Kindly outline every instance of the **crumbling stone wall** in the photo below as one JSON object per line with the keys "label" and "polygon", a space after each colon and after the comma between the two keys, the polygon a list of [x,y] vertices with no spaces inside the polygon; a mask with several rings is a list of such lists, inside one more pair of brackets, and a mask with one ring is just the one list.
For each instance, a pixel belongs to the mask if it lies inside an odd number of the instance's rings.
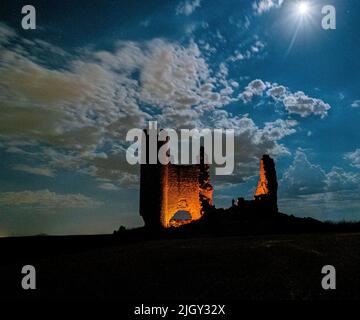
{"label": "crumbling stone wall", "polygon": [[264,155],[260,161],[260,177],[256,191],[254,197],[255,201],[262,201],[267,202],[271,205],[276,212],[278,210],[277,205],[277,195],[278,185],[275,166],[274,160],[268,155]]}
{"label": "crumbling stone wall", "polygon": [[201,215],[200,193],[199,178],[200,170],[199,166],[193,165],[182,166],[180,165],[167,165],[164,171],[164,175],[163,179],[164,183],[162,187],[163,197],[162,206],[160,216],[162,226],[166,227],[170,227],[172,217],[179,211],[187,211],[191,216],[192,221],[200,219]]}
{"label": "crumbling stone wall", "polygon": [[[209,165],[204,164],[204,151],[201,147],[200,154],[200,164],[196,165],[175,165],[171,164],[165,165],[159,164],[142,164],[140,171],[140,214],[143,218],[146,226],[153,229],[164,227],[167,228],[172,226],[176,227],[199,219],[202,217],[204,206],[212,206],[213,200],[213,188],[210,182]],[[177,221],[171,218],[179,211],[187,211],[191,216],[191,220]],[[160,142],[158,149],[163,145]]]}

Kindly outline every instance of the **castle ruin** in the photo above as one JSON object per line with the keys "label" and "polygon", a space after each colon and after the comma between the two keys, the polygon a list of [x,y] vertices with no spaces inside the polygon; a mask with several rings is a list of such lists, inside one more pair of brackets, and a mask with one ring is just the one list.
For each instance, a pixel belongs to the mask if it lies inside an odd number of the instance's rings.
{"label": "castle ruin", "polygon": [[[140,168],[140,214],[145,222],[145,226],[153,229],[162,228],[177,227],[199,219],[203,216],[205,206],[212,206],[213,202],[213,188],[210,183],[209,165],[204,163],[204,150],[201,146],[200,153],[200,164],[192,165],[179,165],[171,164],[163,165],[159,163],[155,164],[142,164]],[[189,216],[185,219],[177,219],[177,213],[185,213]],[[164,143],[165,142],[158,142],[158,151]],[[147,141],[148,146],[148,135],[146,135]]]}
{"label": "castle ruin", "polygon": [[243,198],[239,198],[233,201],[232,205],[238,209],[238,211],[250,213],[252,212],[256,213],[260,213],[265,212],[266,214],[278,212],[277,201],[277,195],[278,185],[275,166],[274,160],[268,155],[264,155],[260,161],[260,165],[259,174],[260,176],[257,188],[255,192],[253,200],[246,200]]}
{"label": "castle ruin", "polygon": [[[149,148],[146,148],[146,164],[142,164],[140,168],[140,214],[145,222],[145,226],[150,229],[177,227],[200,219],[209,208],[213,208],[213,188],[210,182],[209,164],[205,164],[204,157],[204,150],[201,146],[200,153],[200,164],[190,165],[180,165],[170,164],[164,165],[160,163],[153,164],[149,164],[148,157]],[[253,201],[240,198],[233,200],[232,207],[235,212],[253,214],[251,213],[269,214],[278,212],[277,201],[277,192],[278,186],[274,161],[269,155],[264,155],[260,161],[260,177]],[[157,150],[159,150],[166,142],[157,141]],[[187,215],[186,218],[180,219],[177,215],[181,213]],[[149,137],[145,129],[146,137],[146,144],[149,145]]]}

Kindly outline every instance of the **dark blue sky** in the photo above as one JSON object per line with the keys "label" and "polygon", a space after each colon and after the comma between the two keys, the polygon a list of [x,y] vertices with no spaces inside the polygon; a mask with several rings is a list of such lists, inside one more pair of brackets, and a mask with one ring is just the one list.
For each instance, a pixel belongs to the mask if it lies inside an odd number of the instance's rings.
{"label": "dark blue sky", "polygon": [[[37,30],[21,29],[21,9],[28,1],[2,1],[0,8],[0,236],[44,233],[57,234],[110,232],[121,224],[132,227],[142,224],[138,211],[138,168],[129,166],[124,160],[125,134],[130,128],[146,126],[147,120],[157,120],[161,126],[182,127],[234,128],[236,133],[236,171],[232,177],[214,177],[216,206],[230,206],[232,197],[245,196],[250,198],[257,184],[258,162],[262,154],[269,153],[276,159],[279,184],[279,206],[282,211],[300,216],[310,216],[323,220],[359,220],[360,208],[360,129],[359,57],[360,53],[360,2],[355,0],[308,0],[308,13],[300,15],[297,0],[206,1],[200,0],[154,1],[31,1],[37,13]],[[325,4],[336,7],[336,30],[323,30],[321,9]]]}

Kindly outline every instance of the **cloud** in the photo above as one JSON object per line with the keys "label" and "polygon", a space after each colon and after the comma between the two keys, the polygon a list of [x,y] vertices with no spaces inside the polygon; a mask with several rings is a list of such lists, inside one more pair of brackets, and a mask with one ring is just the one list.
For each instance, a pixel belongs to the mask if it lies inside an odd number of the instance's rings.
{"label": "cloud", "polygon": [[40,175],[50,177],[55,177],[55,175],[54,171],[48,168],[42,167],[31,167],[27,165],[17,165],[13,167],[13,171],[14,170],[20,171],[36,175]]}
{"label": "cloud", "polygon": [[253,8],[256,12],[257,14],[261,14],[273,8],[280,8],[283,2],[283,0],[261,0],[259,1],[255,1],[253,4]]}
{"label": "cloud", "polygon": [[214,177],[215,181],[220,184],[229,183],[239,183],[253,176],[258,174],[258,162],[262,155],[267,153],[275,157],[285,156],[290,154],[286,147],[281,144],[280,140],[287,136],[294,134],[297,121],[279,119],[275,121],[265,123],[263,127],[257,126],[252,119],[245,115],[241,117],[233,116],[224,110],[216,110],[211,114],[210,126],[217,128],[223,128],[234,129],[235,133],[235,152],[234,157],[235,167],[233,175],[230,176]]}
{"label": "cloud", "polygon": [[184,1],[179,4],[176,9],[176,14],[179,15],[184,15],[188,16],[192,14],[201,4],[201,0],[191,0],[193,1],[188,0],[186,1]]}
{"label": "cloud", "polygon": [[293,120],[288,120],[278,119],[273,122],[269,122],[265,123],[265,125],[263,129],[263,135],[267,137],[267,139],[271,140],[272,141],[277,141],[282,139],[283,138],[296,132],[297,131],[293,128],[298,124],[297,122]]}
{"label": "cloud", "polygon": [[351,107],[355,108],[359,108],[360,106],[360,100],[355,100],[351,105]]}
{"label": "cloud", "polygon": [[[234,128],[236,136],[235,174],[224,179],[237,182],[257,174],[259,158],[266,152],[274,156],[290,155],[289,151],[280,141],[285,137],[295,133],[296,121],[279,119],[258,127],[248,115],[234,116],[221,108],[238,99],[234,93],[238,86],[237,82],[229,78],[227,63],[221,63],[216,70],[212,69],[196,43],[192,41],[185,45],[158,39],[143,42],[120,41],[115,44],[113,50],[106,51],[86,50],[76,55],[70,55],[54,48],[54,55],[67,58],[61,68],[50,67],[46,63],[35,60],[31,54],[34,44],[24,45],[21,39],[17,39],[20,51],[0,47],[0,99],[4,102],[1,106],[0,134],[8,151],[16,152],[50,168],[77,171],[105,181],[98,187],[108,190],[123,186],[132,187],[139,184],[138,167],[130,166],[125,159],[126,144],[124,140],[128,130],[132,128],[145,128],[147,120],[157,120],[160,127],[185,128]],[[268,93],[275,98],[275,88],[259,79],[249,83],[242,98],[250,100],[255,96],[263,95],[267,89],[274,89]],[[9,145],[13,141],[31,141],[34,145]],[[38,50],[45,45],[40,43]]]}
{"label": "cloud", "polygon": [[286,95],[283,101],[285,108],[289,114],[296,114],[302,117],[307,117],[311,115],[319,115],[322,119],[328,115],[328,110],[330,110],[331,106],[320,99],[312,98],[304,94],[304,92],[298,91],[297,93],[291,94]]}
{"label": "cloud", "polygon": [[0,45],[8,43],[10,39],[16,36],[16,32],[15,31],[4,24],[2,23],[0,23]]}
{"label": "cloud", "polygon": [[357,173],[351,172],[347,172],[342,168],[337,167],[333,167],[330,172],[326,174],[326,185],[325,189],[328,191],[333,191],[333,192],[341,190],[353,190],[358,188],[360,181],[360,175]]}
{"label": "cloud", "polygon": [[262,96],[264,92],[275,101],[282,103],[289,115],[290,114],[295,114],[304,118],[313,115],[317,115],[324,119],[328,115],[328,111],[332,108],[329,104],[320,99],[309,97],[304,92],[300,91],[293,93],[288,90],[285,86],[274,83],[265,82],[260,79],[257,79],[250,82],[244,90],[238,97],[245,103],[251,102],[255,96]]}
{"label": "cloud", "polygon": [[[31,157],[40,163],[45,162],[55,168],[78,170],[100,178],[112,178],[117,184],[120,180],[125,183],[135,182],[137,173],[133,173],[128,164],[122,161],[120,166],[112,160],[115,153],[120,153],[124,158],[126,148],[125,135],[129,129],[146,127],[147,120],[154,119],[159,120],[159,126],[179,128],[203,126],[206,121],[204,114],[235,101],[233,97],[233,81],[227,79],[227,66],[221,63],[218,70],[213,70],[209,67],[198,46],[194,42],[184,45],[159,39],[143,42],[120,41],[115,44],[112,51],[77,50],[81,53],[71,55],[48,43],[38,40],[31,41],[18,37],[12,29],[3,27],[2,31],[9,39],[9,45],[0,46],[0,96],[1,102],[0,133],[4,148],[11,152]],[[59,66],[49,65],[39,57],[46,57],[50,49],[54,61],[60,61]],[[13,141],[34,141],[34,146],[13,146],[9,144]],[[102,162],[98,159],[108,157]]]}
{"label": "cloud", "polygon": [[307,158],[304,152],[300,150],[297,153],[293,163],[285,173],[279,183],[280,188],[279,193],[279,206],[282,211],[291,214],[299,216],[310,216],[322,220],[359,220],[360,200],[359,202],[360,184],[360,173],[348,172],[342,168],[334,167],[327,173],[318,165],[312,164]]}
{"label": "cloud", "polygon": [[[144,102],[148,104],[160,107],[172,107],[174,110],[179,109],[187,109],[193,106],[208,106],[219,107],[224,104],[225,99],[229,97],[229,94],[225,92],[219,97],[214,96],[215,85],[219,85],[220,81],[224,81],[223,89],[230,86],[225,80],[223,71],[213,78],[210,74],[210,70],[198,47],[194,42],[185,48],[176,44],[168,43],[161,40],[155,40],[148,44],[150,54],[144,60],[142,64],[140,79],[141,86],[140,91],[140,99]],[[219,68],[225,68],[221,64]]]}
{"label": "cloud", "polygon": [[322,168],[318,165],[311,164],[306,155],[302,150],[297,150],[292,164],[289,167],[283,174],[282,178],[279,183],[282,189],[284,194],[291,195],[299,195],[316,193],[324,191],[326,180],[326,174]]}
{"label": "cloud", "polygon": [[267,91],[267,95],[271,97],[275,100],[279,100],[284,97],[287,91],[287,90],[284,86],[280,85],[274,85]]}
{"label": "cloud", "polygon": [[344,159],[350,161],[350,162],[353,167],[360,168],[360,149],[356,149],[355,151],[347,153],[344,155]]}
{"label": "cloud", "polygon": [[57,208],[55,209],[64,208],[87,208],[100,206],[101,202],[92,199],[83,195],[79,194],[58,194],[54,192],[47,190],[39,190],[37,191],[6,192],[0,193],[0,205],[7,206],[29,206],[37,208]]}
{"label": "cloud", "polygon": [[111,191],[118,191],[119,189],[120,188],[115,185],[111,183],[103,183],[99,185],[99,188],[104,190]]}
{"label": "cloud", "polygon": [[288,214],[292,214],[306,217],[310,216],[322,220],[359,220],[359,215],[360,205],[359,196],[360,174],[356,172],[346,172],[343,168],[333,167],[328,173],[319,165],[311,163],[303,150],[299,149],[296,153],[293,162],[285,172],[279,182],[279,200],[278,202],[280,210]]}
{"label": "cloud", "polygon": [[300,149],[296,151],[296,152],[293,162],[288,169],[284,171],[283,175],[279,182],[281,190],[280,193],[286,196],[294,196],[315,194],[329,192],[334,192],[342,190],[353,190],[357,188],[360,182],[360,174],[352,172],[346,172],[343,168],[333,167],[328,173],[319,165],[314,164],[309,161],[305,152]]}
{"label": "cloud", "polygon": [[360,191],[359,189],[354,189],[356,190],[348,191],[325,192],[308,195],[300,195],[296,197],[284,198],[279,199],[278,204],[281,211],[290,214],[302,217],[311,217],[325,221],[331,220],[334,221],[359,221],[360,203],[358,195]]}
{"label": "cloud", "polygon": [[265,47],[265,43],[259,40],[256,41],[256,42],[250,45],[248,49],[241,51],[237,48],[234,52],[227,60],[233,62],[245,60],[247,60],[255,56],[260,54]]}
{"label": "cloud", "polygon": [[266,88],[266,84],[260,79],[256,79],[256,80],[251,81],[245,89],[240,95],[239,98],[243,100],[246,103],[252,101],[253,97],[256,96],[261,96]]}

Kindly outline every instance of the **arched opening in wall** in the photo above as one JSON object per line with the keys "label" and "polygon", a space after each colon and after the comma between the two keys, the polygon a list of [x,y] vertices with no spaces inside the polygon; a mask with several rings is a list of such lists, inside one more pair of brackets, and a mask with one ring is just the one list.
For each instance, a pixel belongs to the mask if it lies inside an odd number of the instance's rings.
{"label": "arched opening in wall", "polygon": [[178,227],[185,224],[192,222],[192,218],[191,214],[187,211],[183,210],[178,210],[170,220],[170,226],[174,227]]}

